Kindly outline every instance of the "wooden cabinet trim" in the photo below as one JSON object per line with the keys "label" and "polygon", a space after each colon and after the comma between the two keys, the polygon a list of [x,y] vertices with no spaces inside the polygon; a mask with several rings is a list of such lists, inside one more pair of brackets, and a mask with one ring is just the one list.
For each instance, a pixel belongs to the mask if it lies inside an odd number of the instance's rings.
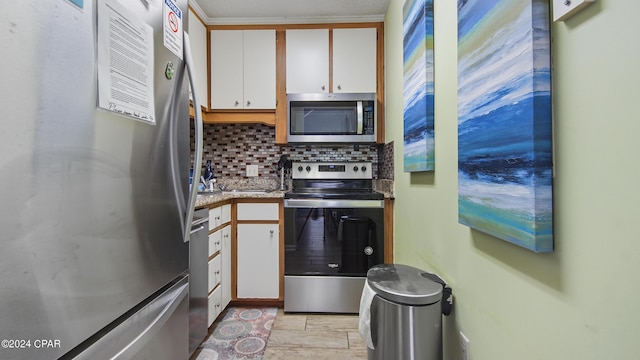
{"label": "wooden cabinet trim", "polygon": [[[377,28],[377,51],[376,55],[377,71],[377,143],[381,144],[385,143],[385,109],[384,48],[384,22],[365,22],[361,23],[302,24],[266,24],[244,25],[207,25],[207,66],[209,70],[211,65],[210,50],[210,30],[245,30],[276,29],[276,109],[271,111],[251,112],[241,110],[233,112],[217,111],[210,110],[210,98],[206,103],[206,109],[203,108],[203,122],[208,123],[259,123],[275,127],[275,143],[279,145],[287,144],[286,133],[287,129],[286,116],[286,42],[285,33],[287,29],[330,29],[330,46],[332,42],[332,30],[340,28]],[[331,90],[333,89],[332,76],[332,65],[330,60],[330,70],[329,85]],[[211,77],[209,71],[207,77],[207,88],[211,89]],[[189,114],[193,117],[193,108]]]}
{"label": "wooden cabinet trim", "polygon": [[384,201],[384,263],[390,264],[394,262],[394,241],[393,237],[394,231],[394,200],[387,198]]}

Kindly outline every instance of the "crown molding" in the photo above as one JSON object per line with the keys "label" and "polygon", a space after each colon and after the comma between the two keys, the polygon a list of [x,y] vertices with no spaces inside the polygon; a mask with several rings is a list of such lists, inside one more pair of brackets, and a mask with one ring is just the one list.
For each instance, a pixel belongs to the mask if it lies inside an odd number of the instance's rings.
{"label": "crown molding", "polygon": [[221,18],[209,17],[196,1],[190,1],[189,5],[192,9],[206,25],[267,25],[290,24],[315,24],[338,23],[354,23],[377,22],[384,22],[386,15],[352,16],[328,16],[306,17],[248,17],[226,18]]}
{"label": "crown molding", "polygon": [[244,18],[204,18],[208,25],[239,25],[292,24],[309,24],[332,23],[349,23],[372,22],[384,22],[385,17],[382,15],[377,16],[343,16],[299,17],[280,17],[260,18],[256,17]]}

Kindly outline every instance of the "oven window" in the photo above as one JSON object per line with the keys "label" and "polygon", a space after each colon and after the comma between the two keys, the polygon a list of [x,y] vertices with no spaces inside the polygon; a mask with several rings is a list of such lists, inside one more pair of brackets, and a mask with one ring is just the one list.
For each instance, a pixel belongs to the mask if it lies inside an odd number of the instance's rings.
{"label": "oven window", "polygon": [[292,275],[366,276],[368,269],[373,266],[384,262],[384,232],[383,223],[384,209],[376,208],[285,208],[285,275]]}
{"label": "oven window", "polygon": [[357,102],[353,101],[326,102],[300,101],[290,103],[290,135],[353,135],[357,134]]}

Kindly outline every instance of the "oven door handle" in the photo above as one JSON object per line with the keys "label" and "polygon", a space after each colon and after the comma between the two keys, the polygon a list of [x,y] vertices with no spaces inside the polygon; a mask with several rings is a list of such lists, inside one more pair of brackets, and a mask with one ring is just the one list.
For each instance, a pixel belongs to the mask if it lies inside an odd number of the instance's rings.
{"label": "oven door handle", "polygon": [[370,200],[348,199],[323,199],[309,198],[307,199],[284,199],[284,208],[352,208],[384,208],[384,200]]}

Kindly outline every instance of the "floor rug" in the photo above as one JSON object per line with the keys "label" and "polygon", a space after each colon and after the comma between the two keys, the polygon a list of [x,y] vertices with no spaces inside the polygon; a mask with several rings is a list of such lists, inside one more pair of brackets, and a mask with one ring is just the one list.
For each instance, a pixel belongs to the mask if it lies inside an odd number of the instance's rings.
{"label": "floor rug", "polygon": [[245,359],[262,359],[277,311],[277,308],[228,308],[224,318],[218,322],[213,331],[200,346],[196,360],[222,360]]}

